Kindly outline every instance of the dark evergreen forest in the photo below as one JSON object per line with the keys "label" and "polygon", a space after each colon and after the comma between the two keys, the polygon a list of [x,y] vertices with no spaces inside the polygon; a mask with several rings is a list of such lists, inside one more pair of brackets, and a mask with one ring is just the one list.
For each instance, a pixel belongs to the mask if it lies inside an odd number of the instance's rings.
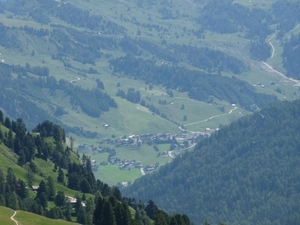
{"label": "dark evergreen forest", "polygon": [[268,11],[255,7],[252,9],[237,3],[233,3],[233,0],[216,1],[210,0],[200,11],[200,15],[197,21],[201,27],[197,33],[202,33],[206,30],[209,30],[220,33],[228,33],[245,32],[245,38],[260,40],[267,38],[266,37],[273,32],[269,25],[277,24],[277,29],[281,32],[285,32],[289,31],[295,27],[295,24],[300,21],[300,17],[299,13],[300,7],[297,3],[292,1],[278,0],[272,4],[272,10]]}
{"label": "dark evergreen forest", "polygon": [[206,218],[213,218],[214,222],[223,221],[234,224],[298,224],[300,220],[299,207],[299,192],[298,188],[300,184],[299,170],[300,150],[299,152],[300,141],[299,137],[300,133],[300,99],[292,102],[285,101],[280,103],[274,103],[250,116],[246,116],[231,124],[223,127],[208,138],[198,143],[193,152],[188,152],[179,156],[171,163],[164,166],[158,171],[137,180],[134,184],[123,191],[124,194],[137,198],[146,199],[150,197],[167,211],[187,213],[193,221],[202,221]]}
{"label": "dark evergreen forest", "polygon": [[299,34],[297,35],[292,35],[290,39],[284,43],[283,48],[284,46],[284,50],[282,54],[283,60],[283,64],[285,68],[287,71],[287,76],[297,79],[300,79],[300,45],[299,47],[300,40],[300,36]]}

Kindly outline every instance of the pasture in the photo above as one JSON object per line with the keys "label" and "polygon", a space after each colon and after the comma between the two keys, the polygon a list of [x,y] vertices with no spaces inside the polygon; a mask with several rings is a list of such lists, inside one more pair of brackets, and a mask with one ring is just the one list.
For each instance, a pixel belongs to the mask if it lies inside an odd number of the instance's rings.
{"label": "pasture", "polygon": [[73,223],[62,220],[55,220],[51,219],[28,212],[21,211],[17,211],[17,213],[14,218],[22,225],[39,225],[43,224],[44,225],[54,225],[52,224],[59,225],[73,225],[77,224],[78,225],[78,223]]}
{"label": "pasture", "polygon": [[15,225],[15,222],[10,219],[10,218],[14,213],[15,212],[11,209],[1,206],[0,207],[0,218],[1,224],[10,225]]}

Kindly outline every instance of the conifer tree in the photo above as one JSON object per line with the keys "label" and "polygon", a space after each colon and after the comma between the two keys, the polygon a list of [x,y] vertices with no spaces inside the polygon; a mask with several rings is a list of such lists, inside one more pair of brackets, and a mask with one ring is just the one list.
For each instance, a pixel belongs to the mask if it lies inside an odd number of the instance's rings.
{"label": "conifer tree", "polygon": [[19,209],[18,198],[18,197],[15,192],[10,192],[12,193],[7,193],[5,197],[6,197],[6,207],[7,207],[11,208],[15,210]]}
{"label": "conifer tree", "polygon": [[0,144],[1,144],[4,138],[4,136],[1,129],[0,130]]}
{"label": "conifer tree", "polygon": [[0,123],[3,124],[4,120],[3,113],[0,109]]}
{"label": "conifer tree", "polygon": [[103,221],[102,215],[103,213],[104,199],[101,197],[99,197],[97,201],[96,208],[93,215],[93,221],[94,225],[101,225]]}
{"label": "conifer tree", "polygon": [[81,205],[80,204],[77,214],[77,222],[81,224],[87,224],[87,217],[84,207]]}
{"label": "conifer tree", "polygon": [[29,196],[27,195],[29,194],[24,181],[19,179],[18,182],[18,186],[17,193],[20,198],[23,199]]}
{"label": "conifer tree", "polygon": [[57,205],[55,206],[62,207],[64,206],[66,201],[64,192],[60,191],[58,191],[56,197],[55,195],[54,203]]}
{"label": "conifer tree", "polygon": [[157,225],[169,225],[169,218],[168,214],[161,210],[157,210],[155,215],[155,219],[154,224]]}
{"label": "conifer tree", "polygon": [[186,225],[190,225],[191,223],[189,217],[185,214],[183,214],[182,217],[183,220]]}
{"label": "conifer tree", "polygon": [[45,210],[47,208],[48,204],[47,196],[45,192],[42,192],[39,197],[38,199],[37,197],[37,201]]}
{"label": "conifer tree", "polygon": [[90,184],[87,180],[86,178],[83,178],[80,183],[80,188],[83,193],[91,193],[92,190]]}
{"label": "conifer tree", "polygon": [[170,225],[179,225],[177,222],[176,218],[174,217],[172,217],[170,223]]}
{"label": "conifer tree", "polygon": [[148,202],[148,204],[145,209],[146,212],[148,217],[153,220],[155,219],[155,214],[158,209],[158,208],[154,203],[154,201],[150,199]]}
{"label": "conifer tree", "polygon": [[66,206],[64,211],[64,215],[67,221],[72,221],[72,216],[71,218],[72,215],[72,211],[73,209],[70,203],[66,203]]}
{"label": "conifer tree", "polygon": [[15,191],[16,185],[17,185],[16,178],[14,174],[12,169],[10,168],[9,167],[7,171],[6,182],[8,190],[5,191],[10,193],[14,191]]}
{"label": "conifer tree", "polygon": [[109,196],[108,200],[111,204],[111,205],[114,209],[116,207],[118,203],[117,199],[113,196]]}
{"label": "conifer tree", "polygon": [[0,206],[5,206],[5,199],[3,194],[0,194]]}
{"label": "conifer tree", "polygon": [[114,211],[115,211],[116,224],[119,225],[126,225],[122,223],[124,223],[124,209],[122,205],[122,204],[119,203],[116,207]]}
{"label": "conifer tree", "polygon": [[8,138],[7,139],[6,146],[12,150],[14,150],[14,140],[12,130],[10,129],[8,133]]}
{"label": "conifer tree", "polygon": [[26,163],[25,168],[27,172],[26,174],[27,182],[28,186],[32,186],[35,180],[35,176],[30,167],[31,166],[27,164]]}
{"label": "conifer tree", "polygon": [[48,176],[47,181],[47,194],[48,200],[53,201],[56,195],[56,190],[54,180],[51,176]]}
{"label": "conifer tree", "polygon": [[85,208],[87,216],[87,224],[93,224],[93,214],[95,210],[95,204],[93,199],[92,198],[88,198],[90,199],[87,199],[85,203],[86,207]]}
{"label": "conifer tree", "polygon": [[3,170],[0,168],[0,194],[4,194],[5,188],[5,178]]}
{"label": "conifer tree", "polygon": [[46,197],[48,194],[47,186],[44,180],[42,180],[39,185],[39,189],[38,187],[36,198],[40,198],[43,192],[44,193]]}
{"label": "conifer tree", "polygon": [[62,169],[60,168],[59,168],[57,180],[59,183],[64,183],[64,173]]}
{"label": "conifer tree", "polygon": [[100,191],[98,189],[95,194],[94,201],[95,205],[99,204],[98,203],[99,198],[103,199],[101,198],[103,198]]}
{"label": "conifer tree", "polygon": [[9,129],[11,128],[11,122],[9,118],[7,117],[6,117],[4,122],[4,126]]}
{"label": "conifer tree", "polygon": [[102,216],[103,220],[103,223],[101,224],[110,225],[116,225],[116,223],[114,211],[112,206],[110,202],[111,201],[105,201],[103,208]]}
{"label": "conifer tree", "polygon": [[76,196],[76,202],[74,207],[75,209],[75,213],[78,214],[79,210],[82,205],[82,201],[79,195],[77,193]]}
{"label": "conifer tree", "polygon": [[122,200],[122,196],[121,192],[118,187],[113,187],[113,194],[118,201],[121,201]]}
{"label": "conifer tree", "polygon": [[25,154],[23,150],[20,150],[19,152],[18,165],[23,166],[26,162],[26,158]]}

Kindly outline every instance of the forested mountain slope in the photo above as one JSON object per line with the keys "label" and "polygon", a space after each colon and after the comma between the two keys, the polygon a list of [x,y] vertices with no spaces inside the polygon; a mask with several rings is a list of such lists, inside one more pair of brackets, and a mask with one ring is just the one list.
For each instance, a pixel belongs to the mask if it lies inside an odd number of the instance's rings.
{"label": "forested mountain slope", "polygon": [[177,157],[173,162],[166,165],[157,172],[140,178],[131,186],[124,190],[126,194],[142,199],[151,198],[169,212],[177,211],[187,213],[195,221],[202,221],[206,218],[211,218],[214,222],[225,221],[231,224],[299,224],[300,219],[299,208],[299,200],[300,196],[298,188],[300,184],[299,166],[300,154],[299,148],[300,144],[300,99],[292,102],[286,101],[270,105],[264,109],[249,116],[244,117],[229,125],[223,127],[209,138],[198,143],[193,152],[189,152]]}
{"label": "forested mountain slope", "polygon": [[[31,213],[17,212],[16,219],[21,224],[29,224],[28,219],[34,217],[39,224],[55,224],[54,220],[46,220],[45,216],[52,219],[59,219],[84,225],[100,225],[104,224],[119,225],[150,225],[154,220],[157,225],[169,224],[173,221],[180,223],[182,225],[192,225],[189,219],[186,215],[174,214],[170,216],[165,212],[159,209],[152,200],[145,204],[141,201],[137,202],[136,200],[122,196],[120,190],[116,187],[111,187],[98,179],[96,180],[93,173],[90,157],[83,155],[81,161],[78,152],[73,152],[73,140],[70,139],[70,147],[66,146],[66,138],[64,130],[50,121],[46,121],[37,125],[33,132],[28,132],[24,123],[20,118],[16,121],[12,121],[7,117],[5,117],[0,109],[0,218],[3,218],[3,211],[6,210],[3,206],[16,210],[27,211]],[[33,213],[44,217],[38,217],[31,214]]]}

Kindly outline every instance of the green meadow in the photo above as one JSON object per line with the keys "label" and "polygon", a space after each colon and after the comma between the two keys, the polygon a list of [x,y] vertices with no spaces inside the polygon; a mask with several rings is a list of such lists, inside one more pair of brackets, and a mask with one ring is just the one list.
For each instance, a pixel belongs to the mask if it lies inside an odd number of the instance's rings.
{"label": "green meadow", "polygon": [[118,181],[119,182],[130,182],[132,183],[133,181],[141,176],[141,173],[139,169],[135,168],[136,169],[126,170],[120,170],[118,166],[116,165],[110,165],[106,166],[100,166],[97,172],[94,173],[96,178],[97,178],[106,183],[116,185]]}
{"label": "green meadow", "polygon": [[0,218],[1,224],[10,225],[15,225],[15,222],[10,219],[10,218],[14,213],[15,212],[11,209],[4,207],[0,206]]}
{"label": "green meadow", "polygon": [[54,225],[52,224],[61,225],[73,225],[77,224],[78,225],[78,223],[73,223],[62,220],[55,220],[51,219],[41,216],[28,212],[21,211],[17,211],[17,212],[14,218],[18,221],[19,224],[24,225]]}

